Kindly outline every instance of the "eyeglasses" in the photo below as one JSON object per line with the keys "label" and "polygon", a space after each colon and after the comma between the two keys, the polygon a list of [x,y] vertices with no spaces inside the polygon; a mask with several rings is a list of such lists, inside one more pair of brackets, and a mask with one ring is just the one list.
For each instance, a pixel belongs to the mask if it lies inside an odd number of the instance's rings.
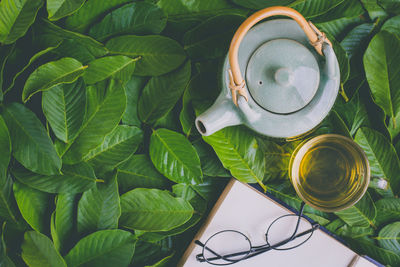
{"label": "eyeglasses", "polygon": [[[249,238],[244,234],[235,230],[224,230],[213,234],[204,244],[197,239],[194,243],[202,247],[202,253],[195,256],[198,262],[206,262],[213,265],[228,265],[236,263],[242,260],[248,259],[271,250],[288,250],[296,248],[300,246],[310,239],[315,230],[321,226],[317,223],[312,223],[303,216],[303,212],[305,204],[304,201],[301,205],[298,215],[294,214],[289,214],[279,217],[272,222],[267,229],[265,236],[266,244],[258,246],[253,246]],[[283,228],[286,233],[281,233]]]}

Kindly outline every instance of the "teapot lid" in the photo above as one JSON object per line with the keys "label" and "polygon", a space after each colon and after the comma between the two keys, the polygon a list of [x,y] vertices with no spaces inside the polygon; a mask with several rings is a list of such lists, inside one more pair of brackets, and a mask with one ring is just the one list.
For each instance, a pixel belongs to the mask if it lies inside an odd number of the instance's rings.
{"label": "teapot lid", "polygon": [[320,73],[318,64],[314,55],[305,46],[294,40],[288,39],[276,39],[267,42],[258,47],[251,56],[246,69],[246,83],[250,94],[254,101],[263,108],[271,112],[282,114],[288,114],[300,110],[312,100],[319,86]]}

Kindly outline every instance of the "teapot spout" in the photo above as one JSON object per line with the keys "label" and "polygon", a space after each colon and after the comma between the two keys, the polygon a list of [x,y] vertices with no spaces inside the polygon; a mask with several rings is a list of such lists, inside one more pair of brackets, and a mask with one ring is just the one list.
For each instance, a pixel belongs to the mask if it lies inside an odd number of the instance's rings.
{"label": "teapot spout", "polygon": [[242,121],[238,113],[237,107],[233,103],[231,99],[224,98],[220,101],[220,97],[209,109],[196,118],[195,123],[197,130],[204,136],[208,136],[226,127],[231,126],[242,124]]}

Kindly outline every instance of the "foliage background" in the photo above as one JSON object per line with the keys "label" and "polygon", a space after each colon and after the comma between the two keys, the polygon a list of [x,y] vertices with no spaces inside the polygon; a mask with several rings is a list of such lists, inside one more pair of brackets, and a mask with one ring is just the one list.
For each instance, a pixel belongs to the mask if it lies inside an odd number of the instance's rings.
{"label": "foliage background", "polygon": [[200,225],[231,175],[245,182],[265,184],[269,192],[297,208],[300,203],[287,177],[287,166],[292,151],[301,140],[287,142],[265,138],[241,126],[227,128],[203,139],[194,128],[194,118],[213,103],[220,90],[219,81],[221,64],[235,29],[255,10],[274,5],[287,5],[297,10],[328,34],[333,44],[341,67],[341,90],[333,111],[312,134],[337,133],[353,138],[367,153],[373,176],[368,192],[362,200],[352,208],[333,214],[323,213],[307,207],[306,214],[346,240],[353,249],[391,266],[400,266],[400,168],[398,154],[400,150],[400,2],[396,0],[163,0],[143,1],[121,0],[1,0],[0,5],[0,187],[0,219],[1,225],[0,266],[174,266]]}

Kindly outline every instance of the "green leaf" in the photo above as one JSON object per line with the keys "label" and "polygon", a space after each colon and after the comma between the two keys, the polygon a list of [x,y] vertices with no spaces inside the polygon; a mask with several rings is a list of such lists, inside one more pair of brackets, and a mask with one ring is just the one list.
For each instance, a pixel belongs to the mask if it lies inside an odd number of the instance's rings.
{"label": "green leaf", "polygon": [[193,109],[198,110],[199,106],[203,107],[203,106],[207,105],[207,107],[211,106],[214,102],[218,96],[221,90],[218,87],[218,82],[216,73],[208,71],[206,72],[201,72],[198,74],[193,76],[189,82],[185,90],[182,100],[182,109],[180,115],[180,121],[184,132],[188,137],[194,131],[193,135],[197,133],[195,126],[195,113]]}
{"label": "green leaf", "polygon": [[118,125],[111,133],[106,136],[102,144],[96,148],[90,151],[84,158],[84,160],[89,162],[90,164],[94,166],[97,171],[101,172],[108,171],[113,169],[122,162],[126,160],[129,156],[135,152],[139,145],[143,140],[143,134],[142,130],[134,126]]}
{"label": "green leaf", "polygon": [[22,215],[25,220],[34,230],[42,233],[46,233],[48,229],[47,220],[47,216],[46,216],[50,201],[50,195],[46,193],[37,190],[17,182],[14,182],[13,187],[14,195],[20,211]]}
{"label": "green leaf", "polygon": [[337,229],[336,233],[342,236],[344,236],[352,238],[358,238],[366,236],[372,236],[374,233],[374,229],[371,227],[351,227],[347,225],[345,225]]}
{"label": "green leaf", "polygon": [[25,233],[24,238],[24,242],[22,245],[22,257],[26,264],[31,267],[67,267],[67,266],[64,260],[54,247],[54,245],[48,237],[40,233],[34,231],[30,231]]}
{"label": "green leaf", "polygon": [[392,251],[396,253],[400,253],[400,221],[387,225],[379,231],[379,234],[377,238],[378,242],[381,247]]}
{"label": "green leaf", "polygon": [[116,266],[121,267],[127,267],[131,260],[135,248],[136,238],[131,233],[121,230],[115,229],[117,230],[104,230],[96,232],[81,239],[71,251],[65,256],[65,260],[70,267],[81,266],[91,266],[114,267]]}
{"label": "green leaf", "polygon": [[136,2],[127,4],[115,10],[108,14],[98,23],[90,28],[89,35],[98,40],[103,41],[114,36],[128,33],[141,35],[150,34],[159,34],[165,27],[167,19],[163,11],[157,6],[151,3],[143,2]]}
{"label": "green leaf", "polygon": [[202,140],[198,138],[193,144],[200,158],[202,171],[204,175],[213,177],[217,176],[218,177],[230,177],[230,175],[227,171],[222,165],[222,164],[213,150],[212,147],[207,144]]}
{"label": "green leaf", "polygon": [[385,178],[389,181],[394,194],[396,195],[400,194],[400,178],[398,174],[400,173],[400,166],[399,159],[393,146],[382,134],[374,130],[367,128],[360,128],[355,136],[355,140],[365,152],[368,158],[371,170],[371,176],[379,176]]}
{"label": "green leaf", "polygon": [[113,38],[107,42],[106,46],[112,54],[118,54],[128,56],[135,58],[141,55],[141,60],[137,62],[134,74],[141,76],[158,76],[169,72],[175,69],[183,63],[186,57],[185,51],[183,49],[175,40],[162,36],[151,35],[145,36],[126,35]]}
{"label": "green leaf", "polygon": [[356,53],[357,53],[360,48],[361,47],[366,44],[371,33],[374,28],[374,24],[372,23],[364,23],[353,28],[345,37],[340,43],[342,47],[346,52],[350,60]]}
{"label": "green leaf", "polygon": [[258,144],[254,135],[250,131],[243,127],[227,127],[217,132],[210,136],[203,136],[203,139],[212,146],[223,165],[227,169],[231,172],[232,176],[243,182],[250,183],[259,183],[265,190],[265,187],[262,182],[265,170],[265,159],[262,152],[258,147]]}
{"label": "green leaf", "polygon": [[323,14],[327,12],[331,9],[337,6],[343,2],[345,0],[333,0],[329,1],[314,0],[310,0],[306,1],[296,1],[288,6],[296,10],[300,13],[306,18],[310,18],[318,16]]}
{"label": "green leaf", "polygon": [[86,86],[81,78],[71,84],[63,84],[57,85],[42,94],[42,104],[43,112],[53,131],[57,138],[66,143],[70,143],[76,138],[80,128],[82,125],[84,120],[86,109]]}
{"label": "green leaf", "polygon": [[172,253],[172,254],[162,259],[156,263],[150,266],[144,266],[147,267],[166,267],[170,266],[171,262],[170,262],[173,257],[175,254],[176,253]]}
{"label": "green leaf", "polygon": [[161,76],[153,77],[150,80],[145,86],[139,99],[138,108],[138,113],[141,120],[146,123],[153,124],[159,119],[172,110],[176,103],[184,92],[186,86],[189,81],[191,73],[191,68],[190,61],[187,61],[182,67],[175,71]]}
{"label": "green leaf", "polygon": [[14,42],[21,37],[25,35],[27,31],[34,21],[37,13],[43,4],[43,0],[30,1],[28,0],[2,0],[0,3],[0,43],[9,44]]}
{"label": "green leaf", "polygon": [[400,15],[393,17],[389,19],[386,21],[385,22],[381,29],[382,30],[393,33],[394,34],[400,35]]}
{"label": "green leaf", "polygon": [[98,183],[95,187],[83,193],[82,197],[79,201],[78,207],[77,224],[78,233],[85,234],[105,229],[113,229],[118,228],[118,221],[121,214],[120,200],[117,181],[115,176],[106,184]]}
{"label": "green leaf", "polygon": [[[4,230],[1,234],[0,239],[0,266],[5,267],[15,267],[15,265],[12,261],[7,255],[7,248],[4,239]],[[3,230],[5,225],[6,224],[3,224]]]}
{"label": "green leaf", "polygon": [[149,231],[168,231],[181,225],[188,221],[193,216],[193,208],[188,202],[180,198],[175,198],[167,191],[163,191],[156,189],[151,189],[137,188],[126,193],[121,196],[121,204],[122,214],[120,220],[120,226],[130,229]]}
{"label": "green leaf", "polygon": [[7,171],[11,156],[11,141],[9,132],[6,124],[3,119],[1,115],[0,116],[0,149],[1,153],[0,162],[0,185],[3,184],[7,177]]}
{"label": "green leaf", "polygon": [[41,66],[34,71],[28,78],[23,89],[22,96],[22,100],[26,102],[36,93],[40,91],[46,91],[57,85],[67,83],[71,83],[77,80],[81,76],[82,76],[87,66],[83,66],[80,62],[72,58],[63,58],[59,60],[47,63]]}
{"label": "green leaf", "polygon": [[46,175],[51,175],[60,173],[61,165],[61,160],[57,154],[50,139],[41,123],[34,113],[24,106],[17,103],[12,103],[4,109],[3,117],[8,127],[10,134],[12,145],[12,150],[14,158],[26,168],[34,172]]}
{"label": "green leaf", "polygon": [[325,13],[318,17],[313,18],[313,23],[325,22],[335,20],[342,18],[352,18],[362,16],[365,12],[365,11],[359,0],[347,0],[343,1],[338,5],[330,9]]}
{"label": "green leaf", "polygon": [[89,164],[84,162],[81,162],[75,165],[63,165],[62,170],[61,168],[62,175],[57,175],[47,176],[33,173],[23,168],[13,168],[12,173],[17,180],[22,183],[32,188],[42,191],[50,193],[78,193],[83,192],[91,188],[95,185],[96,179],[93,169]]}
{"label": "green leaf", "polygon": [[349,226],[354,227],[354,226],[365,227],[374,226],[374,220],[376,216],[376,208],[374,203],[368,192],[353,206],[344,210],[339,211],[334,213],[349,225]]}
{"label": "green leaf", "polygon": [[376,202],[377,214],[376,221],[378,226],[389,222],[400,221],[400,199],[396,198],[386,198],[379,200]]}
{"label": "green leaf", "polygon": [[366,254],[375,259],[391,266],[398,266],[400,263],[400,256],[397,254],[389,250],[381,248],[375,245],[375,244],[376,243],[367,241],[369,239],[361,238],[360,239],[348,240],[351,246],[357,248],[362,251],[362,254]]}
{"label": "green leaf", "polygon": [[225,56],[228,50],[230,42],[236,30],[247,17],[233,14],[231,15],[222,15],[213,17],[205,21],[196,27],[185,33],[183,40],[184,47],[190,58],[197,59],[211,59]]}
{"label": "green leaf", "polygon": [[397,63],[400,61],[400,41],[398,37],[388,32],[383,31],[374,36],[367,49],[364,56],[364,64],[366,75],[375,103],[384,110],[385,114],[393,120],[400,112],[400,92],[396,89],[400,87],[400,64]]}
{"label": "green leaf", "polygon": [[262,9],[267,7],[278,6],[285,6],[295,1],[296,0],[232,0],[232,2],[243,7],[253,9]]}
{"label": "green leaf", "polygon": [[73,143],[68,146],[63,156],[63,160],[65,163],[72,164],[79,162],[93,149],[102,143],[106,135],[112,131],[117,126],[120,121],[126,105],[126,98],[123,86],[119,83],[111,80],[105,91],[99,86],[90,88],[88,102],[89,100],[87,118],[80,130],[78,136]]}
{"label": "green leaf", "polygon": [[378,2],[377,0],[361,0],[361,2],[366,10],[367,10],[369,17],[373,20],[374,20],[381,17],[383,18],[387,16],[389,16]]}
{"label": "green leaf", "polygon": [[[361,18],[359,17],[348,18],[344,17],[345,18],[340,18],[335,20],[319,23],[316,24],[319,30],[320,30],[333,36],[339,40],[341,39],[344,32],[348,29],[356,26],[362,22],[363,22]],[[322,17],[324,16],[323,14]]]}
{"label": "green leaf", "polygon": [[57,236],[57,240],[53,237],[54,244],[57,250],[62,253],[66,252],[69,248],[69,244],[73,241],[76,228],[75,213],[76,213],[77,199],[76,194],[72,193],[67,193],[63,194],[59,194],[56,198],[56,206],[54,220],[54,229]]}
{"label": "green leaf", "polygon": [[135,68],[135,64],[139,57],[134,59],[124,56],[110,56],[106,57],[100,58],[90,62],[88,68],[83,77],[87,85],[88,84],[93,84],[106,79],[111,76],[115,76],[117,79],[124,78],[124,74],[130,77]]}
{"label": "green leaf", "polygon": [[7,46],[1,46],[0,49],[0,102],[2,102],[4,93],[3,92],[3,87],[6,87],[2,84],[4,83],[4,78],[5,66],[10,55],[14,52],[15,46],[16,45],[9,45]]}
{"label": "green leaf", "polygon": [[393,14],[397,14],[397,16],[400,12],[400,3],[396,0],[378,0],[378,4],[388,13]]}
{"label": "green leaf", "polygon": [[99,42],[88,36],[78,33],[66,30],[46,20],[43,19],[35,23],[34,33],[38,38],[34,40],[40,45],[49,46],[53,46],[62,40],[62,44],[54,51],[61,57],[71,57],[76,59],[86,64],[88,62],[102,56],[106,55],[108,51],[103,44]]}
{"label": "green leaf", "polygon": [[[23,80],[23,75],[21,79],[18,79],[32,64],[41,58],[47,55],[51,52],[52,52],[60,46],[61,42],[61,41],[51,46],[39,51],[36,53],[30,58],[18,58],[18,64],[24,67],[21,70],[18,65],[18,71],[14,76],[13,72],[13,77],[10,83],[11,84],[7,84],[7,88],[5,89],[5,93],[6,93],[14,89],[15,89],[17,80]],[[25,61],[20,61],[20,60],[24,60]]]}
{"label": "green leaf", "polygon": [[72,14],[78,10],[84,3],[87,0],[47,0],[47,9],[49,16],[48,15],[49,20],[53,21],[58,20],[64,17]]}
{"label": "green leaf", "polygon": [[345,123],[350,131],[350,136],[354,136],[359,128],[365,126],[370,126],[371,124],[369,120],[367,111],[365,103],[360,99],[360,95],[358,94],[354,95],[350,101],[346,103],[341,99],[339,97],[335,103],[334,109]]}
{"label": "green leaf", "polygon": [[165,129],[160,129],[153,131],[150,142],[150,157],[157,170],[171,180],[177,183],[200,183],[202,179],[202,174],[199,156],[198,155],[195,149],[184,136],[175,132]]}
{"label": "green leaf", "polygon": [[135,188],[153,188],[164,189],[168,184],[168,180],[157,171],[152,163],[150,159],[147,155],[132,155],[127,161],[117,167],[117,175],[118,183],[120,188],[123,193],[131,190]]}
{"label": "green leaf", "polygon": [[160,241],[152,243],[143,241],[139,239],[136,248],[135,253],[133,257],[132,264],[135,266],[143,266],[147,264],[152,264],[165,257],[172,253],[172,246],[175,245],[172,239],[168,237]]}
{"label": "green leaf", "polygon": [[0,220],[4,220],[18,226],[18,222],[16,218],[16,208],[14,205],[13,186],[13,181],[11,177],[12,176],[8,176],[2,182],[0,189]]}
{"label": "green leaf", "polygon": [[141,127],[141,121],[139,120],[137,108],[140,94],[142,89],[144,88],[148,80],[148,77],[132,76],[130,80],[126,83],[125,87],[125,91],[127,99],[127,104],[126,109],[122,118],[122,123],[134,126]]}
{"label": "green leaf", "polygon": [[66,19],[65,24],[66,28],[69,29],[80,32],[85,32],[91,24],[92,24],[102,17],[107,11],[119,6],[125,3],[131,2],[131,0],[106,0],[108,1],[100,0],[90,0],[85,3],[77,12],[70,16]]}

